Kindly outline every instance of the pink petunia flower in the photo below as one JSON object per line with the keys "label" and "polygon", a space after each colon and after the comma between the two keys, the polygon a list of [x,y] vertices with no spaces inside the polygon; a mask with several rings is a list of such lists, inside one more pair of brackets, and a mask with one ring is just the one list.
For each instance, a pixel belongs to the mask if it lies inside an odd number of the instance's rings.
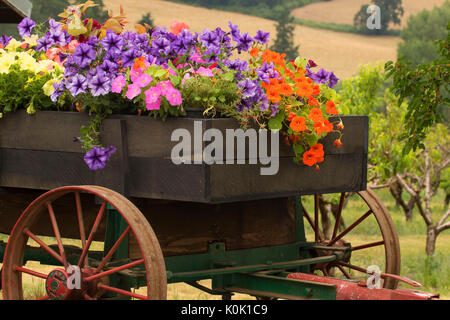
{"label": "pink petunia flower", "polygon": [[147,105],[150,104],[152,104],[158,101],[158,99],[160,99],[161,92],[160,88],[156,87],[152,87],[145,91],[146,101]]}
{"label": "pink petunia flower", "polygon": [[153,79],[152,78],[149,74],[143,73],[143,74],[139,76],[139,77],[135,79],[134,84],[136,84],[140,87],[142,88],[147,86],[151,83]]}
{"label": "pink petunia flower", "polygon": [[182,98],[181,94],[178,90],[174,89],[169,89],[166,95],[165,96],[169,102],[172,106],[180,105],[182,102]]}
{"label": "pink petunia flower", "polygon": [[149,110],[159,110],[160,108],[161,101],[161,97],[159,96],[157,100],[155,102],[151,103],[147,103],[146,107],[148,111]]}
{"label": "pink petunia flower", "polygon": [[165,81],[161,82],[157,85],[157,89],[158,87],[160,91],[160,94],[166,97],[168,96],[166,96],[169,91],[170,90],[175,89],[169,79]]}
{"label": "pink petunia flower", "polygon": [[201,67],[195,72],[198,74],[209,77],[213,77],[214,76],[211,70],[207,68]]}
{"label": "pink petunia flower", "polygon": [[202,55],[198,53],[193,53],[195,54],[191,55],[190,60],[197,63],[205,63],[207,62],[202,59]]}
{"label": "pink petunia flower", "polygon": [[136,84],[131,84],[128,86],[128,90],[126,94],[126,97],[131,100],[137,96],[141,93],[141,88]]}
{"label": "pink petunia flower", "polygon": [[130,71],[130,77],[132,82],[135,82],[137,78],[141,76],[143,72],[144,71],[140,68],[133,69],[133,67]]}
{"label": "pink petunia flower", "polygon": [[123,88],[126,84],[126,80],[124,76],[122,75],[120,75],[114,79],[112,83],[112,87],[111,91],[115,93],[121,93]]}

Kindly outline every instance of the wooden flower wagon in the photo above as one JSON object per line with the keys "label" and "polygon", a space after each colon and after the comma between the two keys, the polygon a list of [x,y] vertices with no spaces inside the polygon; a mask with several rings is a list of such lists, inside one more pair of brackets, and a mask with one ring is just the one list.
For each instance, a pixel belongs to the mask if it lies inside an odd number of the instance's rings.
{"label": "wooden flower wagon", "polygon": [[[276,176],[263,176],[259,174],[260,165],[243,164],[225,165],[174,165],[169,155],[176,142],[171,141],[171,132],[178,127],[193,130],[193,120],[201,120],[204,128],[238,128],[237,123],[231,119],[170,118],[165,122],[147,117],[124,115],[111,116],[104,121],[102,131],[102,145],[115,145],[117,150],[104,170],[90,171],[84,162],[81,147],[71,139],[78,135],[80,126],[88,122],[88,114],[65,112],[39,112],[33,116],[20,111],[0,119],[0,232],[11,236],[0,244],[0,257],[3,261],[2,284],[4,299],[27,299],[25,278],[43,279],[45,291],[40,299],[92,299],[115,298],[166,299],[167,283],[184,282],[209,293],[228,298],[236,291],[262,298],[288,298],[336,299],[337,285],[294,279],[290,274],[311,274],[319,271],[328,276],[353,278],[356,272],[363,276],[370,262],[358,266],[351,261],[355,254],[378,247],[380,255],[377,263],[382,269],[382,285],[386,288],[396,288],[400,266],[399,242],[394,226],[385,207],[372,191],[366,190],[368,118],[360,116],[344,116],[345,133],[342,148],[332,148],[333,136],[324,142],[326,159],[318,173],[308,166],[295,164],[292,160],[293,155],[288,147],[280,149],[280,170]],[[341,193],[335,227],[328,241],[319,230],[319,194]],[[365,219],[374,219],[379,240],[356,245],[345,239]],[[81,284],[77,287],[70,286],[70,266],[80,267]],[[343,205],[349,193],[361,198],[364,206]],[[360,210],[357,220],[352,222],[346,218],[346,210]],[[54,266],[46,271],[29,265],[31,261]],[[212,279],[212,288],[206,288],[197,282],[203,279]],[[311,194],[313,200],[303,202],[314,204],[309,210],[301,200]],[[338,227],[345,218],[345,230]]]}

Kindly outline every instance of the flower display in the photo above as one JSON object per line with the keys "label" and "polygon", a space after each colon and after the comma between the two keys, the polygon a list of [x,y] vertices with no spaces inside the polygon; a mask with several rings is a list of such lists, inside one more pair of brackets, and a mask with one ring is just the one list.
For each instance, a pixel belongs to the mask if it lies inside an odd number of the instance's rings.
{"label": "flower display", "polygon": [[[98,138],[101,120],[111,113],[123,112],[165,118],[171,116],[183,116],[189,108],[202,109],[205,114],[213,115],[217,113],[237,119],[245,130],[253,122],[264,128],[281,131],[287,144],[292,145],[297,163],[318,168],[318,164],[324,161],[323,145],[318,141],[331,132],[337,132],[338,136],[333,146],[342,147],[342,121],[331,122],[330,117],[338,115],[336,94],[333,88],[339,80],[333,73],[322,68],[316,71],[317,63],[299,57],[294,61],[286,61],[285,54],[274,52],[267,48],[271,34],[260,29],[255,35],[240,31],[239,27],[230,22],[227,31],[218,28],[197,33],[191,32],[188,25],[175,21],[170,26],[170,31],[165,28],[136,25],[137,32],[125,31],[125,16],[123,12],[101,23],[85,16],[92,2],[70,6],[60,15],[61,21],[50,19],[43,26],[38,26],[27,17],[17,26],[24,41],[18,41],[7,36],[0,37],[0,75],[12,72],[11,66],[32,72],[35,77],[47,77],[41,87],[42,91],[52,102],[55,110],[88,111],[96,115],[89,126],[81,128],[82,136],[77,139],[86,151],[85,161],[91,170],[102,169],[114,151],[112,147],[103,149]],[[246,59],[237,56],[245,51],[250,58]],[[111,101],[121,106],[119,111],[111,106]],[[33,34],[34,30],[39,30],[39,34]]]}

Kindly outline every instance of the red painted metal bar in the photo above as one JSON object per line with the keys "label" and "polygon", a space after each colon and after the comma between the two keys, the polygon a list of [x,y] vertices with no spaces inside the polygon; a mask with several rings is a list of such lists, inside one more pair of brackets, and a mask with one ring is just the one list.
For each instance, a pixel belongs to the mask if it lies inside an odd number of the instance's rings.
{"label": "red painted metal bar", "polygon": [[44,296],[36,299],[39,300],[48,300],[49,298],[49,296],[47,295]]}
{"label": "red painted metal bar", "polygon": [[385,244],[384,240],[376,242],[375,242],[362,245],[353,247],[349,250],[354,251],[364,249],[376,246],[383,245]]}
{"label": "red painted metal bar", "polygon": [[340,222],[343,208],[343,206],[345,198],[345,193],[341,193],[339,204],[338,211],[336,218],[332,236],[331,239],[333,239],[336,237],[338,229],[339,229]]}
{"label": "red painted metal bar", "polygon": [[333,236],[332,240],[327,244],[327,246],[331,246],[352,230],[363,221],[371,214],[372,214],[372,210],[368,210],[368,211],[351,225],[348,227],[336,237]]}
{"label": "red painted metal bar", "polygon": [[18,266],[14,266],[14,270],[20,272],[30,274],[30,275],[44,279],[48,278],[47,277],[47,275],[41,273],[25,268]]}
{"label": "red painted metal bar", "polygon": [[123,295],[139,299],[144,300],[148,300],[148,297],[134,293],[124,290],[112,287],[99,283],[97,287],[100,289],[102,289],[113,292]]}
{"label": "red painted metal bar", "polygon": [[64,248],[62,242],[61,236],[56,219],[53,208],[50,202],[47,202],[47,206],[52,225],[53,229],[57,242],[61,257],[63,261],[63,264],[67,270],[69,265],[66,258]]}
{"label": "red painted metal bar", "polygon": [[292,279],[335,285],[336,287],[336,299],[339,300],[438,300],[439,295],[416,290],[404,289],[398,289],[394,290],[381,288],[382,289],[370,289],[362,283],[357,283],[349,281],[332,278],[329,278],[315,275],[302,273],[292,273],[287,276],[288,279]]}
{"label": "red painted metal bar", "polygon": [[83,280],[88,281],[89,281],[107,276],[125,269],[131,268],[138,265],[142,264],[146,261],[144,259],[140,259],[135,261],[106,271],[87,277]]}
{"label": "red painted metal bar", "polygon": [[96,269],[95,272],[98,273],[109,260],[114,253],[123,241],[128,234],[131,229],[131,228],[129,225],[127,228],[122,234],[107,254],[103,259]]}
{"label": "red painted metal bar", "polygon": [[105,201],[104,200],[99,211],[91,231],[88,239],[86,245],[83,250],[78,263],[78,266],[81,267],[88,253],[89,248],[91,244],[102,219],[103,215],[104,214],[107,202]]}
{"label": "red painted metal bar", "polygon": [[[77,191],[73,194],[75,195],[76,208],[77,212],[77,216],[79,228],[82,249],[83,251],[86,246],[86,236],[84,222],[83,213],[81,205],[80,193],[81,192]],[[85,267],[87,267],[87,259],[85,259]]]}
{"label": "red painted metal bar", "polygon": [[49,247],[33,233],[28,229],[26,229],[25,228],[24,233],[31,238],[36,242],[47,252],[60,262],[64,265],[64,261],[60,255],[59,255],[53,250]]}

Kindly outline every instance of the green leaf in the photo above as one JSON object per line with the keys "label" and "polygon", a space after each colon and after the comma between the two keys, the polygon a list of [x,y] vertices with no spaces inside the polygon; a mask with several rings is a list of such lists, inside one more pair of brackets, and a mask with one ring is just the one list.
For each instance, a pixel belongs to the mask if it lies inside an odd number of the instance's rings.
{"label": "green leaf", "polygon": [[271,118],[268,123],[268,126],[270,130],[281,130],[283,125],[282,126],[282,122],[278,119],[274,118]]}
{"label": "green leaf", "polygon": [[294,153],[295,151],[296,156],[300,157],[303,153],[305,151],[305,147],[301,144],[294,144],[293,147]]}
{"label": "green leaf", "polygon": [[305,137],[305,139],[309,146],[313,146],[317,144],[318,142],[318,137],[314,134],[306,134]]}

